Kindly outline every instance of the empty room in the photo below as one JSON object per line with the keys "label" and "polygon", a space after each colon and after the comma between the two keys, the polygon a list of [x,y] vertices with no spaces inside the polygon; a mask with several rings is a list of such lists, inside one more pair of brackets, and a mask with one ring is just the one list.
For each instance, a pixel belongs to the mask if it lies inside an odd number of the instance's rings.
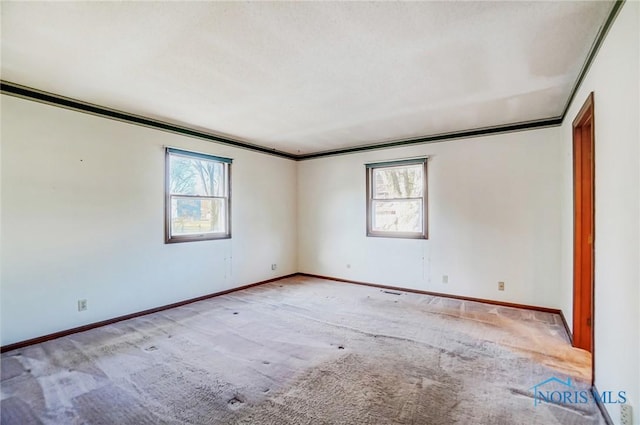
{"label": "empty room", "polygon": [[397,2],[1,2],[0,259],[0,424],[61,424],[207,424],[640,425],[640,1]]}

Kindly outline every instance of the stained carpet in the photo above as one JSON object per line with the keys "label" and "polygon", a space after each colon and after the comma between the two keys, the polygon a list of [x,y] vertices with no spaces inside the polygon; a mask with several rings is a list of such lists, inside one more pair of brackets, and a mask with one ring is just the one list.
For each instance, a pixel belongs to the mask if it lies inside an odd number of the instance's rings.
{"label": "stained carpet", "polygon": [[[589,391],[590,354],[570,346],[559,315],[341,283],[298,276],[4,353],[1,368],[1,424],[377,424],[540,424],[587,425],[604,423],[590,393],[585,403],[536,400],[537,391]],[[553,382],[534,387],[550,378]]]}

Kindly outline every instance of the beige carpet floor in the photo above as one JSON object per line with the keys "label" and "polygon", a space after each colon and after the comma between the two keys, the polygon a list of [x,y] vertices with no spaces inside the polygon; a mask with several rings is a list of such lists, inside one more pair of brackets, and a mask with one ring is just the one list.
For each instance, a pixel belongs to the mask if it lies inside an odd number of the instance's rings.
{"label": "beige carpet floor", "polygon": [[583,404],[541,403],[535,406],[533,386],[549,378],[571,379],[572,391],[589,390],[590,356],[570,346],[558,315],[334,282],[306,277],[294,277],[4,353],[1,368],[1,424],[317,424],[544,424],[583,425],[604,423],[592,398]]}

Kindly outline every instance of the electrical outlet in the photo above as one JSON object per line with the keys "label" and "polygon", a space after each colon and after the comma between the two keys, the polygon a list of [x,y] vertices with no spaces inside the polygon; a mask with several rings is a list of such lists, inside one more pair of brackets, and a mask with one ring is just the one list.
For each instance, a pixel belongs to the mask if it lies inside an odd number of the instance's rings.
{"label": "electrical outlet", "polygon": [[275,263],[271,265],[271,270],[276,270],[277,268],[277,263],[276,265]]}
{"label": "electrical outlet", "polygon": [[82,300],[78,300],[77,305],[78,303],[78,310],[79,312],[88,310],[87,309],[87,300],[85,299],[80,299]]}
{"label": "electrical outlet", "polygon": [[346,268],[350,269],[351,267],[351,265],[350,264],[346,264]]}
{"label": "electrical outlet", "polygon": [[629,404],[620,404],[620,424],[623,425],[633,425],[632,408],[633,407]]}
{"label": "electrical outlet", "polygon": [[447,284],[448,282],[448,275],[443,275],[442,278],[442,282],[443,284]]}
{"label": "electrical outlet", "polygon": [[500,291],[504,291],[505,289],[505,283],[501,281],[499,282],[498,283],[498,290]]}

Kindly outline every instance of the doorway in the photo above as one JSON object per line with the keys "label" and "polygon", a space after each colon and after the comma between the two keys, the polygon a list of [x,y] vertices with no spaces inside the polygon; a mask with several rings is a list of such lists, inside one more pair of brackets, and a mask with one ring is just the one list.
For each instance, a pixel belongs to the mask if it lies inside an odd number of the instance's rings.
{"label": "doorway", "polygon": [[575,347],[583,349],[593,354],[594,326],[593,328],[594,304],[594,190],[595,185],[594,136],[594,95],[592,91],[573,122],[573,171],[574,193],[574,260],[573,343]]}

